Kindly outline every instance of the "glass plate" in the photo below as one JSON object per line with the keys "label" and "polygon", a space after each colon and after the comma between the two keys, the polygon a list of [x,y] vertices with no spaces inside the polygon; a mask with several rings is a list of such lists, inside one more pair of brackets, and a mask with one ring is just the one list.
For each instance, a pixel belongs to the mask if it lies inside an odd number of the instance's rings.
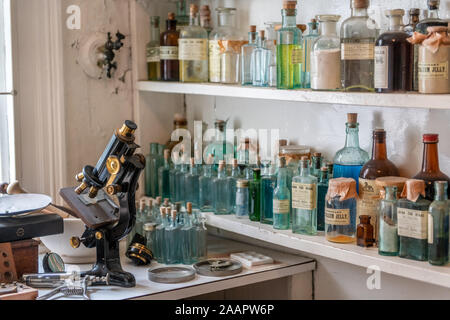
{"label": "glass plate", "polygon": [[51,199],[49,196],[38,194],[18,194],[16,195],[10,195],[0,196],[0,217],[5,216],[14,216],[31,212],[37,211],[47,207],[51,203]]}
{"label": "glass plate", "polygon": [[191,268],[185,267],[161,267],[163,268],[149,269],[148,274],[149,280],[160,283],[178,283],[187,282],[195,278],[195,270]]}

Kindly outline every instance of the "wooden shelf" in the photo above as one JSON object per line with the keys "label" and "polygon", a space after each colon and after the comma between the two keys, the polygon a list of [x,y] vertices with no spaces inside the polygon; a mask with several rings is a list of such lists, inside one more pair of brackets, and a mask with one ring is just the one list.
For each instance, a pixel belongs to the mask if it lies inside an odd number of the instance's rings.
{"label": "wooden shelf", "polygon": [[190,83],[147,81],[140,81],[137,88],[142,92],[168,93],[200,95],[245,98],[283,101],[304,102],[330,104],[365,106],[393,107],[410,108],[441,109],[450,109],[450,94],[433,94],[427,95],[413,92],[407,93],[378,94],[374,93],[365,93],[331,92],[325,91],[321,92],[309,90],[279,90],[275,88],[261,88],[248,86],[215,84],[207,83]]}
{"label": "wooden shelf", "polygon": [[323,233],[317,236],[307,236],[294,234],[289,230],[274,230],[272,226],[250,221],[247,219],[238,219],[235,215],[223,216],[218,216],[211,213],[206,213],[207,223],[210,226],[266,242],[307,253],[325,257],[366,268],[373,266],[378,266],[382,272],[419,281],[450,288],[450,265],[440,267],[431,265],[427,262],[414,261],[397,257],[389,257],[378,255],[378,248],[364,248],[360,247],[355,244],[338,244],[327,241],[323,235]]}

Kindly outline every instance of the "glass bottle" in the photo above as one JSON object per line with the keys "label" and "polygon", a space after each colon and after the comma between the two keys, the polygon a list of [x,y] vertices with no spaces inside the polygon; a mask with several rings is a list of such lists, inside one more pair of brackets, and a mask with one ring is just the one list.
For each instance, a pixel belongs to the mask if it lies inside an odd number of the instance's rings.
{"label": "glass bottle", "polygon": [[253,52],[257,47],[257,39],[258,35],[256,31],[256,26],[252,25],[248,34],[248,43],[242,46],[241,51],[241,85],[251,85],[253,82],[252,75],[253,77],[252,60],[252,56]]}
{"label": "glass bottle", "polygon": [[[178,113],[174,114],[173,131],[182,130],[188,130],[188,123],[185,115]],[[176,146],[184,140],[181,136],[178,141],[172,141],[171,136],[166,143],[165,142],[166,148],[170,150],[171,155],[174,148]]]}
{"label": "glass bottle", "polygon": [[237,183],[240,178],[240,170],[238,164],[237,159],[233,159],[233,162],[230,176],[228,177],[227,177],[230,193],[232,210],[234,213],[236,210],[236,189]]}
{"label": "glass bottle", "polygon": [[378,238],[378,224],[379,226],[378,216],[379,198],[380,190],[375,182],[376,179],[380,177],[393,176],[399,176],[399,172],[395,164],[388,160],[386,144],[386,131],[382,129],[375,129],[373,132],[373,143],[372,156],[371,160],[366,163],[361,170],[359,176],[359,197],[357,209],[357,221],[360,215],[367,215],[371,216],[371,223],[374,229],[375,240]]}
{"label": "glass bottle", "polygon": [[136,201],[135,203],[136,211],[135,222],[134,226],[132,230],[128,236],[128,245],[130,245],[136,233],[139,228],[139,223],[140,223],[143,210],[144,210],[145,204],[143,206],[141,205],[142,201],[143,200],[139,201]]}
{"label": "glass bottle", "polygon": [[253,180],[250,180],[249,190],[250,192],[250,210],[249,217],[251,221],[260,221],[261,213],[261,171],[259,168],[255,168],[254,170],[253,168]]}
{"label": "glass bottle", "polygon": [[150,143],[150,151],[149,156],[148,154],[146,158],[145,177],[146,182],[145,187],[146,196],[151,197],[156,197],[159,190],[158,183],[157,161],[158,159],[158,143]]}
{"label": "glass bottle", "polygon": [[215,138],[213,142],[208,145],[205,149],[205,156],[206,160],[210,155],[213,156],[213,159],[216,166],[223,160],[227,163],[231,163],[232,159],[234,159],[234,148],[232,144],[227,141],[226,132],[226,128],[227,122],[223,120],[217,120],[215,123]]}
{"label": "glass bottle", "polygon": [[408,12],[409,17],[408,24],[403,28],[404,32],[408,33],[409,36],[412,36],[416,28],[417,23],[420,21],[420,9],[418,8],[410,8]]}
{"label": "glass bottle", "polygon": [[166,149],[165,151],[164,149],[164,166],[160,167],[158,172],[159,186],[159,193],[162,197],[163,198],[170,198],[170,172],[171,168],[170,159],[170,150]]}
{"label": "glass bottle", "polygon": [[374,91],[374,44],[377,36],[376,23],[368,15],[369,0],[351,0],[352,16],[343,22],[341,26],[341,74],[342,86],[345,91]]}
{"label": "glass bottle", "polygon": [[203,261],[207,259],[208,258],[207,251],[207,233],[208,235],[207,229],[205,225],[206,220],[201,214],[198,210],[195,210],[195,242],[195,257],[197,261]]}
{"label": "glass bottle", "polygon": [[207,161],[204,167],[203,174],[199,179],[199,207],[202,212],[212,212],[214,209],[213,205],[214,203],[214,193],[212,192],[213,188],[213,184],[212,165],[213,161],[214,161],[211,155],[207,160]]}
{"label": "glass bottle", "polygon": [[378,245],[378,251],[380,255],[391,256],[398,256],[399,246],[398,228],[397,217],[397,194],[398,190],[396,186],[385,186],[385,194],[384,198],[380,201],[379,214],[379,222]]}
{"label": "glass bottle", "polygon": [[159,16],[151,16],[151,41],[147,44],[146,49],[147,64],[148,74],[148,80],[160,80],[160,20]]}
{"label": "glass bottle", "polygon": [[[439,167],[439,156],[438,152],[439,134],[423,134],[423,140],[424,146],[422,168],[421,172],[420,172],[414,176],[414,179],[420,179],[425,181],[426,187],[426,200],[433,201],[435,197],[434,182],[437,181],[446,181],[450,183],[450,179],[446,174],[442,173]],[[450,197],[450,190],[448,190],[448,194]]]}
{"label": "glass bottle", "polygon": [[322,154],[317,152],[313,154],[311,164],[311,168],[310,173],[317,178],[319,179],[322,166],[322,159],[323,161]]}
{"label": "glass bottle", "polygon": [[273,225],[273,198],[274,190],[276,186],[277,177],[273,169],[274,167],[269,160],[268,162],[263,165],[263,171],[261,181],[261,217],[260,222],[266,224]]}
{"label": "glass bottle", "polygon": [[238,180],[236,183],[236,191],[235,195],[236,211],[235,213],[237,218],[247,218],[249,217],[250,209],[250,200],[249,181],[247,180]]}
{"label": "glass bottle", "polygon": [[328,176],[328,168],[324,166],[321,170],[320,179],[318,183],[317,204],[317,230],[320,231],[325,231],[325,198],[328,191],[328,185],[329,181]]}
{"label": "glass bottle", "polygon": [[191,203],[191,206],[196,209],[199,208],[199,180],[200,176],[199,175],[197,166],[195,163],[195,159],[191,157],[190,165],[190,169],[189,173],[185,175],[185,185],[186,201]]}
{"label": "glass bottle", "polygon": [[360,215],[359,217],[360,223],[357,227],[357,245],[363,247],[372,247],[374,243],[375,239],[374,238],[374,229],[371,223],[371,216],[365,215]]}
{"label": "glass bottle", "polygon": [[428,260],[428,212],[431,201],[425,199],[425,185],[424,180],[410,179],[407,180],[401,196],[403,199],[398,200],[397,207],[398,231],[400,245],[399,246],[399,256],[403,258],[424,261]]}
{"label": "glass bottle", "polygon": [[214,213],[217,215],[227,215],[232,213],[232,209],[229,192],[227,181],[226,166],[226,162],[222,160],[219,162],[218,175],[213,181],[214,203]]}
{"label": "glass bottle", "polygon": [[447,191],[448,187],[448,181],[437,181],[435,184],[435,200],[430,204],[428,219],[428,260],[431,265],[444,265],[448,263],[449,259],[449,204]]}
{"label": "glass bottle", "polygon": [[277,185],[273,193],[273,229],[285,230],[289,229],[290,225],[290,202],[291,197],[287,182],[288,174],[286,166],[286,159],[282,156],[279,161],[279,166],[277,176]]}
{"label": "glass bottle", "polygon": [[235,18],[236,14],[236,8],[225,8],[221,7],[216,9],[217,14],[218,18],[218,23],[217,27],[212,30],[209,37],[209,81],[215,83],[221,82],[221,63],[220,58],[221,50],[220,43],[221,41],[236,40],[240,38],[237,31]]}
{"label": "glass bottle", "polygon": [[180,170],[181,166],[181,164],[177,163],[175,163],[173,167],[170,169],[169,174],[170,198],[169,196],[171,202],[173,202],[178,201],[177,187],[176,178],[177,174]]}
{"label": "glass bottle", "polygon": [[179,31],[185,27],[189,26],[189,24],[190,18],[187,12],[188,8],[187,4],[187,0],[171,0],[175,2],[176,2],[177,14],[176,13],[177,26],[177,30]]}
{"label": "glass bottle", "polygon": [[166,22],[166,31],[161,34],[160,41],[160,48],[161,70],[161,80],[166,81],[179,81],[179,72],[178,47],[179,31],[177,31],[177,20],[175,20],[175,14],[171,12],[168,15],[168,19]]}
{"label": "glass bottle", "polygon": [[283,18],[282,27],[277,34],[277,85],[278,89],[292,89],[301,87],[301,73],[303,61],[302,36],[302,32],[296,27],[296,18],[297,12],[296,7],[297,1],[284,1],[282,13]]}
{"label": "glass bottle", "polygon": [[428,18],[422,20],[417,23],[415,31],[419,32],[426,35],[428,34],[427,28],[433,26],[448,26],[448,22],[439,18],[439,12],[440,0],[427,0],[428,12]]}
{"label": "glass bottle", "polygon": [[206,30],[202,28],[199,24],[198,6],[194,4],[191,4],[190,9],[190,22],[189,26],[182,29],[180,33],[179,44],[180,82],[208,82],[208,35]]}
{"label": "glass bottle", "polygon": [[334,158],[333,174],[333,178],[338,178],[342,177],[351,178],[358,182],[361,169],[370,159],[368,153],[359,147],[359,124],[357,121],[357,113],[350,113],[347,115],[348,121],[346,125],[346,138],[345,147],[337,152]]}
{"label": "glass bottle", "polygon": [[[404,27],[404,31],[411,37],[415,31],[417,23],[420,21],[420,9],[416,8],[411,8],[409,11],[409,23]],[[413,45],[413,89],[414,91],[418,91],[418,57],[419,45]]]}
{"label": "glass bottle", "polygon": [[260,30],[259,32],[257,48],[253,51],[252,56],[252,65],[253,77],[252,75],[253,86],[265,87],[269,85],[269,76],[272,53],[269,49],[265,47],[266,40],[265,37],[265,30]]}
{"label": "glass bottle", "polygon": [[356,187],[356,181],[351,178],[338,178],[329,180],[329,189],[326,197],[325,220],[325,231],[326,239],[331,242],[342,243],[349,243],[354,242],[356,234],[356,200],[357,196]]}
{"label": "glass bottle", "polygon": [[270,58],[268,64],[269,64],[268,79],[268,86],[273,87],[277,87],[277,44],[276,46],[277,39],[277,35],[276,28],[281,28],[281,23],[269,22],[265,23],[266,27],[266,38],[263,47],[270,51]]}
{"label": "glass bottle", "polygon": [[385,10],[385,14],[389,19],[389,30],[378,37],[375,46],[375,64],[374,83],[376,92],[381,93],[387,93],[397,91],[411,91],[413,88],[413,74],[414,54],[413,45],[406,40],[409,36],[403,29],[403,22],[404,10],[401,9]]}
{"label": "glass bottle", "polygon": [[148,199],[146,202],[145,208],[145,212],[142,216],[141,224],[139,232],[142,235],[144,235],[144,231],[143,226],[147,223],[153,223],[155,222],[153,214],[153,201],[152,199]]}
{"label": "glass bottle", "polygon": [[196,262],[195,251],[195,228],[193,224],[192,205],[189,201],[186,205],[186,215],[184,225],[181,229],[180,234],[181,232],[181,243],[182,263],[188,265],[192,264]]}
{"label": "glass bottle", "polygon": [[155,234],[154,256],[155,260],[159,262],[160,263],[164,263],[165,259],[166,259],[165,242],[165,228],[166,228],[168,224],[167,214],[167,210],[164,206],[160,210],[160,224],[156,227]]}
{"label": "glass bottle", "polygon": [[152,252],[154,258],[155,245],[154,247],[155,232],[155,228],[157,226],[153,223],[146,223],[143,227],[144,235],[147,241],[146,243],[146,247]]}
{"label": "glass bottle", "polygon": [[177,264],[181,263],[182,258],[181,253],[181,245],[180,241],[181,237],[181,227],[177,221],[178,212],[172,209],[171,214],[170,224],[165,228],[164,235],[165,260],[164,263],[167,264]]}
{"label": "glass bottle", "polygon": [[302,157],[300,165],[300,174],[292,179],[292,229],[293,233],[312,235],[317,235],[317,187],[318,179],[310,173],[310,167],[308,157]]}
{"label": "glass bottle", "polygon": [[188,173],[188,164],[185,158],[184,156],[180,166],[180,170],[176,172],[175,180],[176,188],[176,201],[179,202],[184,203],[186,200],[186,191],[187,189],[185,183],[185,177]]}
{"label": "glass bottle", "polygon": [[311,57],[312,47],[315,41],[319,37],[318,28],[318,23],[316,19],[311,19],[311,23],[308,23],[309,34],[305,35],[303,38],[304,57],[303,61],[302,70],[302,88],[311,88]]}
{"label": "glass bottle", "polygon": [[224,52],[220,53],[220,82],[224,84],[238,84],[240,79],[240,57],[233,47],[228,45]]}
{"label": "glass bottle", "polygon": [[210,5],[202,5],[200,8],[200,26],[206,30],[207,31],[208,39],[212,30],[213,30],[212,25],[211,16],[211,12],[209,6]]}

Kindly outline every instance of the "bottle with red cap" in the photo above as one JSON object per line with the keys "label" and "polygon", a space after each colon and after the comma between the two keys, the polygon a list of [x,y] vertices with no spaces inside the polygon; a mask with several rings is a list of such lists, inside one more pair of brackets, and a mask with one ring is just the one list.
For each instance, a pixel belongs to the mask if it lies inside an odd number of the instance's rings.
{"label": "bottle with red cap", "polygon": [[[440,171],[439,164],[438,144],[439,140],[439,134],[423,134],[423,140],[424,146],[423,157],[422,170],[418,174],[414,176],[414,179],[420,179],[425,181],[426,185],[426,199],[432,201],[434,200],[435,193],[434,186],[434,181],[448,181],[450,184],[450,179],[447,175]],[[448,194],[450,197],[450,188]]]}

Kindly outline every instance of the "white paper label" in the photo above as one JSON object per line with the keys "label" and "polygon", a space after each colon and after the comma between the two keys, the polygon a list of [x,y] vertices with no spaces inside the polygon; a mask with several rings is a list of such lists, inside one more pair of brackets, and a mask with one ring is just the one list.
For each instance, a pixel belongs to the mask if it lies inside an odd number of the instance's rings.
{"label": "white paper label", "polygon": [[419,79],[443,79],[448,80],[448,72],[449,74],[448,65],[448,61],[444,61],[446,62],[436,63],[425,63],[419,62],[418,67],[418,75]]}
{"label": "white paper label", "polygon": [[273,213],[280,214],[288,214],[289,212],[289,208],[290,204],[289,200],[278,200],[274,199],[273,202]]}
{"label": "white paper label", "polygon": [[163,60],[178,60],[178,54],[179,56],[178,47],[176,46],[161,46],[160,51],[160,59]]}
{"label": "white paper label", "polygon": [[387,89],[389,84],[389,74],[388,70],[389,64],[389,48],[386,46],[375,46],[375,74],[374,78],[375,84],[375,88]]}
{"label": "white paper label", "polygon": [[208,45],[206,39],[179,39],[179,60],[197,61],[201,61],[208,60]]}
{"label": "white paper label", "polygon": [[341,46],[341,60],[370,60],[374,59],[374,43],[343,43]]}
{"label": "white paper label", "polygon": [[399,236],[402,236],[422,240],[427,239],[428,223],[428,212],[426,211],[415,210],[404,208],[397,208],[398,224],[398,232]]}
{"label": "white paper label", "polygon": [[296,209],[311,210],[315,209],[317,205],[317,193],[316,195],[317,186],[314,184],[307,184],[292,182],[292,207]]}

